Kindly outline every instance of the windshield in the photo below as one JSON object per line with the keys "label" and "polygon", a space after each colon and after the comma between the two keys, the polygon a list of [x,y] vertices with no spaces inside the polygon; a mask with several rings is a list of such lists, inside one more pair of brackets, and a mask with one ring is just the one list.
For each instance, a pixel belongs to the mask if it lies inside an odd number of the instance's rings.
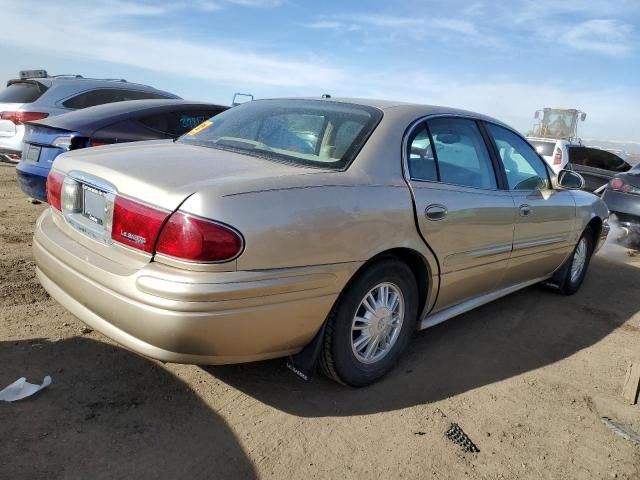
{"label": "windshield", "polygon": [[351,162],[382,117],[382,113],[377,109],[365,106],[321,100],[261,100],[246,103],[230,109],[203,123],[180,138],[178,142],[193,143],[209,147],[236,151],[302,165],[336,169],[343,169]]}

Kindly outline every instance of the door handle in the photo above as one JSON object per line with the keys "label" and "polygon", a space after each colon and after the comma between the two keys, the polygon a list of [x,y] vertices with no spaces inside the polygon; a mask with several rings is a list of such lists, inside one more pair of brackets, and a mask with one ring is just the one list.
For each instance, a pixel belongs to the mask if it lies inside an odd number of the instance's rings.
{"label": "door handle", "polygon": [[529,216],[532,214],[532,210],[530,206],[525,204],[519,207],[520,215],[521,216],[525,216],[523,217]]}
{"label": "door handle", "polygon": [[448,211],[446,207],[442,205],[438,204],[433,204],[428,206],[425,210],[425,215],[429,220],[436,221],[441,220],[446,217]]}

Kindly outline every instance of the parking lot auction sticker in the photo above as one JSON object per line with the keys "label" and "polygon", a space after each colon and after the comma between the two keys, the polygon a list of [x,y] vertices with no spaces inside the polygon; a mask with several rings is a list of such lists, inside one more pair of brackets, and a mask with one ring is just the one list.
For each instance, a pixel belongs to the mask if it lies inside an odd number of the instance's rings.
{"label": "parking lot auction sticker", "polygon": [[209,120],[207,120],[188,132],[187,134],[192,136],[195,135],[209,127],[213,124],[213,122]]}

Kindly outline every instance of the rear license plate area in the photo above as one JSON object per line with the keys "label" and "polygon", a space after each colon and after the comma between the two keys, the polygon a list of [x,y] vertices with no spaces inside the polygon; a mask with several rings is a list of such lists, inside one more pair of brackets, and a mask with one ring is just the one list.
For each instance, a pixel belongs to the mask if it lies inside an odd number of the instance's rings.
{"label": "rear license plate area", "polygon": [[26,155],[25,157],[27,161],[36,162],[38,162],[40,157],[41,151],[41,147],[39,146],[30,145],[27,150]]}
{"label": "rear license plate area", "polygon": [[82,215],[97,225],[103,226],[106,209],[106,197],[107,193],[103,191],[87,185],[83,184],[82,188],[83,200]]}

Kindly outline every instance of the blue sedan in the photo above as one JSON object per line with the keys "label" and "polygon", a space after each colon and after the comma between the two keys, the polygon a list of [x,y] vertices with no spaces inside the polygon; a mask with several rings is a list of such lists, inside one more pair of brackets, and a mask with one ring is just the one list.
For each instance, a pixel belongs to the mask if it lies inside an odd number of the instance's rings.
{"label": "blue sedan", "polygon": [[65,151],[116,143],[160,139],[175,139],[209,118],[227,109],[229,107],[213,104],[180,100],[133,100],[91,107],[27,124],[21,161],[16,168],[17,176],[20,187],[25,194],[37,200],[46,201],[46,179],[56,157]]}

